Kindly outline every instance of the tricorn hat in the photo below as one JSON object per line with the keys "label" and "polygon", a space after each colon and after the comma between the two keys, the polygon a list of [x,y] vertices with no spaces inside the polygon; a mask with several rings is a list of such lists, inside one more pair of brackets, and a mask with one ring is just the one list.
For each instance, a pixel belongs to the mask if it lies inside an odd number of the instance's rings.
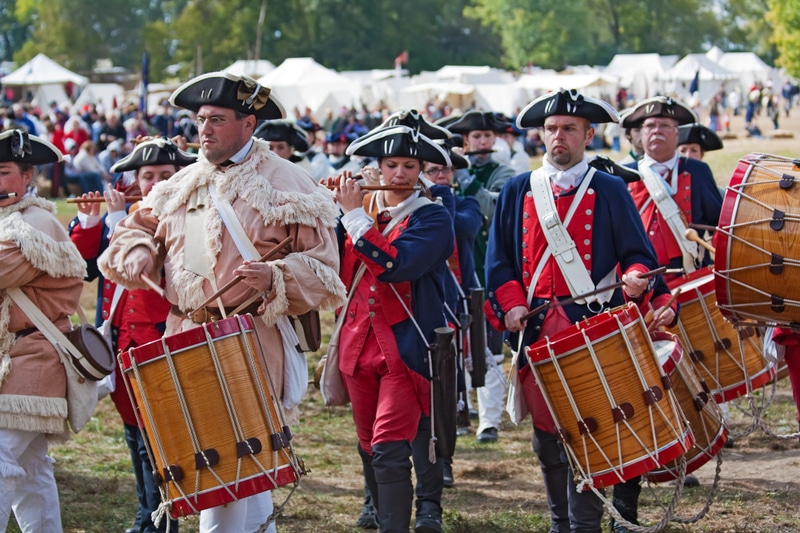
{"label": "tricorn hat", "polygon": [[450,167],[452,163],[447,150],[443,148],[424,135],[407,126],[400,125],[375,130],[353,142],[346,150],[347,155],[358,155],[377,158],[392,157],[405,157],[414,158]]}
{"label": "tricorn hat", "polygon": [[626,128],[639,126],[645,119],[653,117],[661,117],[670,118],[676,120],[679,125],[697,122],[697,117],[693,111],[687,106],[679,101],[667,96],[658,96],[640,102],[632,108],[630,112],[625,114],[624,119],[620,126]]}
{"label": "tricorn hat", "polygon": [[309,147],[305,131],[299,125],[287,120],[272,120],[261,123],[256,129],[253,136],[268,141],[282,141],[286,142],[299,152],[304,152],[308,151]]}
{"label": "tricorn hat", "polygon": [[491,112],[473,110],[464,114],[456,120],[446,125],[447,129],[454,133],[467,134],[472,131],[491,131],[496,132],[501,131],[510,125],[504,116]]}
{"label": "tricorn hat", "polygon": [[704,152],[722,149],[723,145],[722,141],[716,132],[701,124],[694,123],[680,126],[678,133],[678,145],[691,144],[698,143]]}
{"label": "tricorn hat", "polygon": [[223,72],[212,72],[194,78],[185,83],[173,92],[169,100],[172,105],[197,112],[202,105],[209,105],[227,108],[247,114],[253,115],[259,120],[271,120],[285,118],[285,112],[282,106],[271,93],[270,89],[262,85],[252,78]]}
{"label": "tricorn hat", "polygon": [[626,183],[636,182],[641,180],[641,175],[637,170],[620,164],[601,154],[598,154],[597,156],[588,162],[589,166],[606,173],[609,174],[620,177]]}
{"label": "tricorn hat", "polygon": [[109,170],[113,173],[119,173],[132,170],[136,170],[144,166],[171,165],[178,167],[186,166],[195,162],[198,157],[194,154],[188,153],[181,150],[168,138],[161,137],[139,143],[130,154],[116,162]]}
{"label": "tricorn hat", "polygon": [[325,142],[330,143],[336,143],[334,142],[344,143],[348,144],[356,140],[360,137],[358,133],[352,132],[345,133],[343,130],[338,132],[329,132],[325,138]]}
{"label": "tricorn hat", "polygon": [[584,96],[573,89],[568,90],[562,88],[557,91],[551,92],[536,99],[527,105],[517,116],[516,123],[519,128],[543,127],[546,118],[550,116],[574,116],[583,118],[594,124],[614,122],[618,122],[619,116],[615,108],[610,104],[602,100]]}
{"label": "tricorn hat", "polygon": [[0,162],[14,162],[24,164],[38,165],[59,162],[63,160],[63,156],[59,149],[49,142],[36,136],[28,134],[23,128],[6,130],[0,134]]}
{"label": "tricorn hat", "polygon": [[390,115],[377,129],[385,128],[398,125],[402,125],[407,126],[421,133],[432,140],[451,138],[451,132],[441,126],[431,123],[414,109],[396,112]]}

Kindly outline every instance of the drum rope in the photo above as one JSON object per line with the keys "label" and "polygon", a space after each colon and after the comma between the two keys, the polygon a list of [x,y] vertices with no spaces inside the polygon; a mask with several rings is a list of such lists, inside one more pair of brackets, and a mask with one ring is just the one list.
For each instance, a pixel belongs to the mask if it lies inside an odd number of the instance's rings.
{"label": "drum rope", "polygon": [[[133,357],[131,357],[131,368],[135,376],[136,382],[139,386],[142,399],[141,402],[150,425],[153,434],[148,438],[143,439],[150,463],[152,469],[157,470],[157,463],[150,442],[151,437],[154,441],[163,465],[167,465],[166,455],[155,420],[148,396],[145,394],[138,365]],[[172,505],[172,500],[170,500],[168,490],[165,483],[158,483],[158,487],[161,497],[161,502],[152,514],[151,518],[157,528],[165,514],[171,511]],[[174,484],[176,489],[187,502],[194,513],[198,512],[180,486]],[[134,398],[129,389],[132,405],[137,405]],[[167,528],[167,532],[171,529],[168,521]],[[126,380],[126,388],[128,388],[128,380]],[[164,350],[169,350],[166,346]]]}
{"label": "drum rope", "polygon": [[[282,431],[285,424],[285,416],[283,409],[282,402],[275,400],[275,415],[277,421],[273,419],[272,411],[268,408],[269,406],[266,393],[261,379],[256,379],[256,385],[262,406],[262,411],[266,414],[271,431],[278,431],[277,427]],[[299,484],[301,476],[307,474],[302,462],[296,455],[293,445],[289,439],[288,446],[281,451],[286,457],[296,476],[296,484]],[[275,387],[268,369],[263,374],[259,372],[258,364],[255,358],[253,347],[248,342],[247,346],[248,360],[251,371],[254,376],[262,376],[270,391],[275,391]],[[252,329],[256,338],[255,345],[260,352],[263,345],[257,328]],[[277,471],[278,465],[277,457],[274,456],[275,471]],[[274,392],[270,392],[270,396],[274,398]]]}
{"label": "drum rope", "polygon": [[[653,414],[654,407],[660,414],[672,431],[674,436],[681,440],[681,432],[672,425],[669,419],[661,408],[657,400],[648,406],[650,426],[654,451],[649,450],[630,425],[626,418],[622,419],[634,438],[650,458],[657,464],[662,464],[658,458],[660,447],[658,441],[658,436]],[[644,393],[651,389],[648,385],[644,372],[636,356],[627,331],[623,328],[619,317],[615,316],[619,326],[629,354],[632,356],[632,361]],[[670,403],[675,411],[675,400],[670,389],[665,392],[670,398]],[[655,353],[655,349],[653,347],[648,334],[645,334],[651,355]],[[634,325],[643,323],[640,316],[640,320],[634,323]],[[646,332],[646,326],[643,326]]]}
{"label": "drum rope", "polygon": [[[566,440],[562,438],[568,461],[573,471],[579,474],[581,480],[577,485],[578,492],[582,492],[585,486],[592,486],[591,470],[587,471],[579,461],[574,449]],[[550,359],[563,387],[564,394],[569,402],[577,420],[582,420],[580,413],[559,365],[549,337],[545,335],[545,341]],[[556,425],[556,432],[559,436],[566,433],[550,399],[550,395],[545,393],[546,389],[542,388],[542,395]],[[527,357],[528,363],[536,381],[542,387],[544,383],[541,376],[531,358]],[[590,467],[588,448],[586,444],[585,432],[582,436],[585,466]],[[603,452],[591,432],[587,432],[594,443],[609,465],[614,466]],[[615,469],[615,473],[621,478]]]}
{"label": "drum rope", "polygon": [[631,532],[640,533],[656,533],[664,529],[672,519],[674,515],[675,509],[682,493],[683,483],[685,477],[686,465],[685,455],[682,455],[679,460],[679,473],[678,478],[675,483],[675,487],[671,501],[667,507],[664,515],[660,521],[650,526],[643,526],[631,523],[622,517],[611,501],[605,498],[604,494],[593,488],[596,495],[600,498],[609,514],[615,522],[621,525]]}
{"label": "drum rope", "polygon": [[[707,496],[706,501],[703,507],[695,516],[688,518],[678,516],[674,516],[670,521],[681,524],[693,524],[704,518],[710,509],[710,507],[719,492],[721,477],[721,468],[723,461],[723,452],[718,452],[716,459],[715,477]],[[655,492],[651,485],[650,489],[656,501],[661,502],[655,496]]]}

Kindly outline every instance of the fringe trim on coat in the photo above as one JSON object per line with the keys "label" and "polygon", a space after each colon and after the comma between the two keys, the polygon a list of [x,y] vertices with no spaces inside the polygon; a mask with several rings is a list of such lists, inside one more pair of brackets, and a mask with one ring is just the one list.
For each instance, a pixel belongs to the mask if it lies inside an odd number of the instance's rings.
{"label": "fringe trim on coat", "polygon": [[296,254],[302,262],[306,263],[316,275],[331,295],[319,303],[319,309],[333,310],[341,306],[345,303],[347,295],[345,287],[340,278],[336,270],[314,258],[304,254]]}
{"label": "fringe trim on coat", "polygon": [[271,292],[275,292],[275,297],[271,300],[262,305],[259,311],[263,309],[262,320],[267,326],[271,327],[275,325],[279,317],[286,314],[289,304],[286,291],[283,268],[287,265],[281,260],[269,263],[272,271],[272,287]]}
{"label": "fringe trim on coat", "polygon": [[50,398],[3,394],[0,397],[0,427],[8,429],[15,429],[49,434],[62,433],[68,414],[67,400],[63,398]]}
{"label": "fringe trim on coat", "polygon": [[84,278],[86,274],[86,263],[71,240],[57,241],[53,237],[28,223],[23,218],[21,211],[29,207],[39,208],[52,213],[55,208],[51,203],[40,198],[30,197],[22,200],[15,205],[0,209],[0,241],[7,241],[14,242],[18,247],[22,255],[36,268],[55,278],[70,277],[77,277]]}

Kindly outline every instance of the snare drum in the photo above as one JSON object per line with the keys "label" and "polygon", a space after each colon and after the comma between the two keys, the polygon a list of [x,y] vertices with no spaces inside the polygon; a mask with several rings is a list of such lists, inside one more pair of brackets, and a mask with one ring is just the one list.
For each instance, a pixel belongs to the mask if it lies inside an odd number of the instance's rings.
{"label": "snare drum", "polygon": [[583,483],[601,487],[623,482],[672,461],[690,449],[694,442],[691,432],[686,426],[676,398],[670,389],[652,344],[645,324],[636,306],[629,304],[582,321],[550,338],[544,338],[526,349],[529,363],[555,421],[558,434],[564,443],[576,474]]}
{"label": "snare drum", "polygon": [[178,518],[295,482],[305,471],[294,453],[289,429],[286,425],[268,373],[262,367],[263,361],[252,315],[233,317],[200,326],[132,349],[119,355],[124,377],[146,431],[149,451],[155,462],[157,480],[162,492],[162,499],[169,504],[171,517]]}
{"label": "snare drum", "polygon": [[[673,291],[680,287],[678,301],[681,305],[679,319],[670,332],[677,334],[685,352],[695,365],[700,379],[706,383],[713,393],[716,402],[721,403],[732,400],[766,384],[774,377],[774,369],[763,356],[762,335],[759,328],[751,326],[743,327],[738,330],[725,320],[716,304],[714,276],[710,269],[705,268],[668,282]],[[742,337],[743,354],[739,346],[739,335]]]}
{"label": "snare drum", "polygon": [[[662,365],[672,384],[672,389],[679,403],[685,417],[694,435],[695,445],[686,452],[686,474],[693,472],[702,466],[719,453],[728,437],[728,432],[720,409],[713,399],[709,390],[699,378],[694,367],[683,352],[675,335],[664,332],[655,332],[652,336],[652,341]],[[679,479],[680,467],[677,460],[648,473],[647,478],[652,482],[665,482]]]}
{"label": "snare drum", "polygon": [[800,185],[797,180],[800,175],[800,168],[793,159],[765,154],[749,154],[740,160],[727,188],[719,221],[719,229],[715,238],[716,290],[718,303],[725,317],[735,322],[745,322],[762,326],[800,324]]}

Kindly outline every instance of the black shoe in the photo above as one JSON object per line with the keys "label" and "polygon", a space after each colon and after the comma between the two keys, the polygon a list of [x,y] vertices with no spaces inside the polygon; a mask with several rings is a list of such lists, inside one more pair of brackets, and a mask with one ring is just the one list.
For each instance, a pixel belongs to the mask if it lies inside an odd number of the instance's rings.
{"label": "black shoe", "polygon": [[469,409],[469,417],[471,420],[475,420],[478,419],[479,415],[478,411],[475,409],[471,409],[473,408]]}
{"label": "black shoe", "polygon": [[492,443],[498,441],[498,430],[493,427],[489,427],[481,432],[477,437],[477,443]]}
{"label": "black shoe", "polygon": [[687,488],[692,488],[701,486],[700,485],[700,483],[698,479],[693,475],[690,474],[685,476],[683,485]]}
{"label": "black shoe", "polygon": [[725,448],[734,448],[735,444],[734,438],[731,436],[729,436],[724,445]]}
{"label": "black shoe", "polygon": [[456,431],[456,435],[459,436],[465,436],[469,434],[469,430],[468,427],[457,427]]}
{"label": "black shoe", "polygon": [[446,488],[452,488],[454,485],[454,478],[451,464],[445,463],[443,465],[443,486]]}
{"label": "black shoe", "polygon": [[126,529],[124,533],[141,533],[141,527],[135,525],[131,527],[127,529]]}
{"label": "black shoe", "polygon": [[371,503],[371,497],[370,499],[370,503],[365,502],[363,506],[361,515],[356,523],[356,527],[363,529],[378,529],[379,526],[375,509]]}
{"label": "black shoe", "polygon": [[417,516],[415,523],[414,532],[417,533],[441,533],[442,529],[441,520],[441,516],[425,515],[423,516]]}

